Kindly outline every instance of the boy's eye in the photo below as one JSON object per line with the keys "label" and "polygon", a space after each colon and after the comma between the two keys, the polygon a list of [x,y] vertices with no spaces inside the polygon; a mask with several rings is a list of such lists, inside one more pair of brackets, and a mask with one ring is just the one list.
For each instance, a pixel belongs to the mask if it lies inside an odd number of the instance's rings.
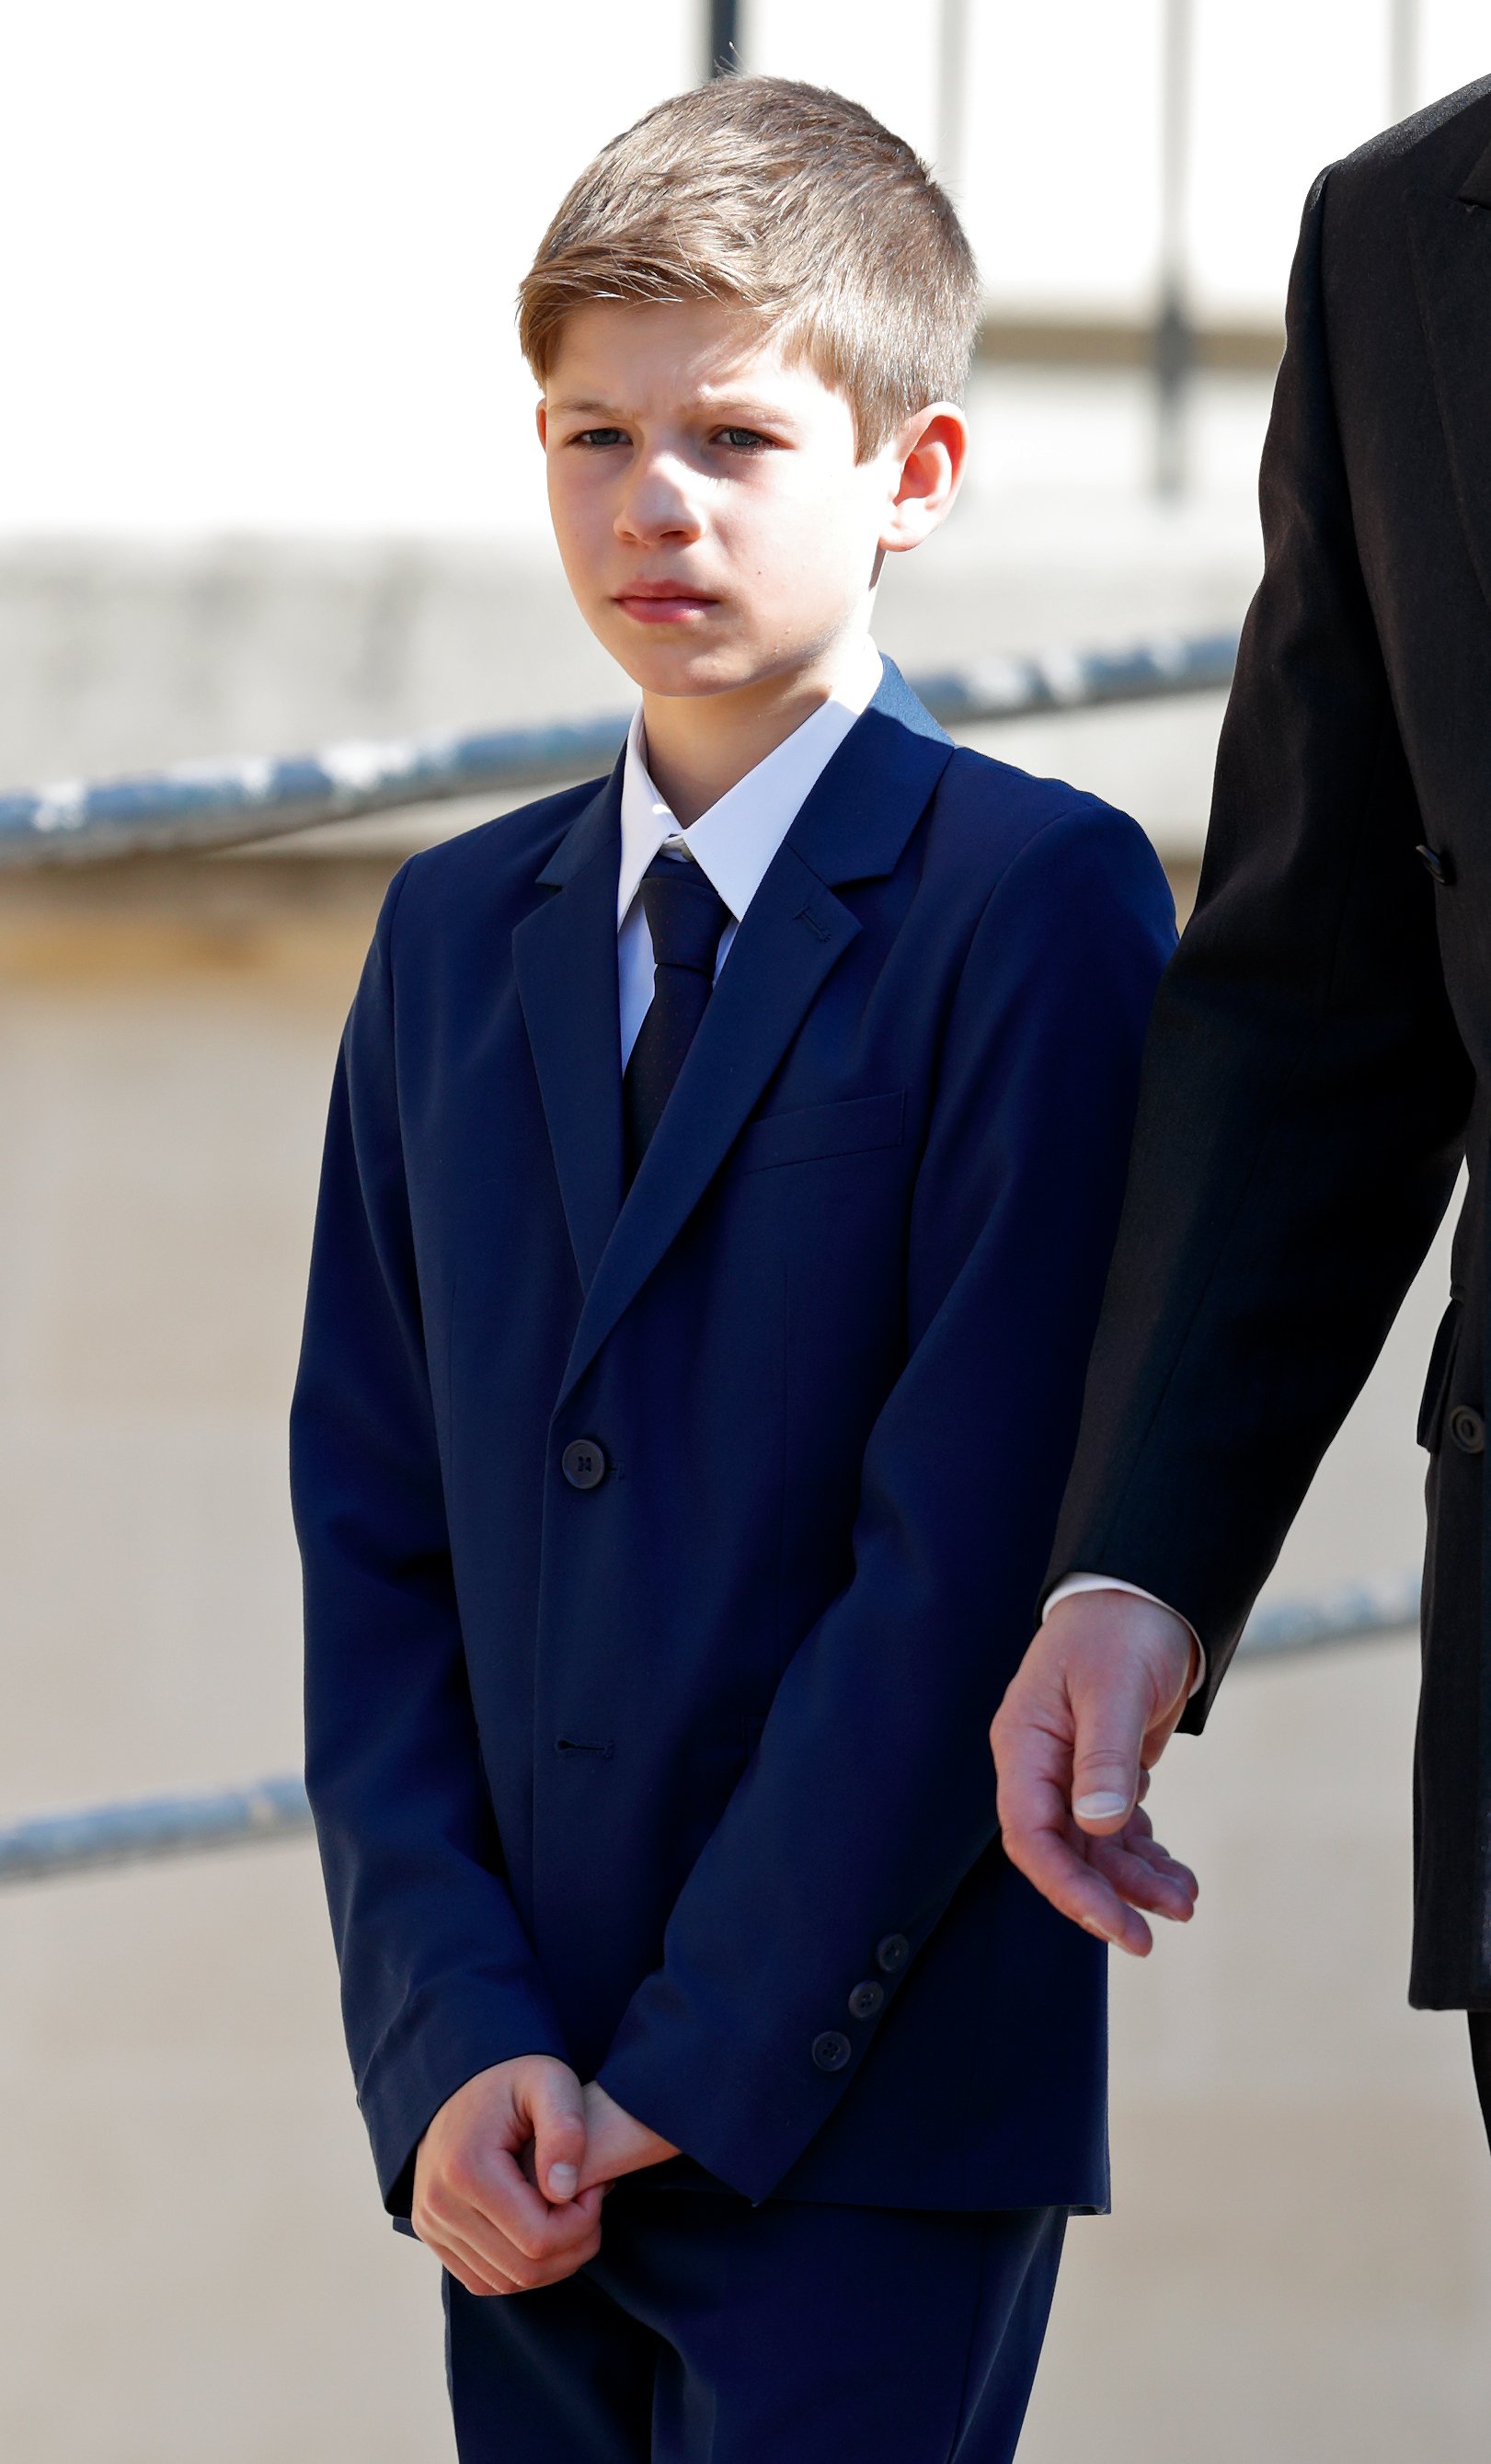
{"label": "boy's eye", "polygon": [[732,426],[717,431],[718,441],[733,451],[753,451],[769,450],[772,440],[759,432],[747,428]]}
{"label": "boy's eye", "polygon": [[592,429],[580,432],[571,439],[572,444],[593,450],[603,450],[626,441],[625,431],[613,427]]}

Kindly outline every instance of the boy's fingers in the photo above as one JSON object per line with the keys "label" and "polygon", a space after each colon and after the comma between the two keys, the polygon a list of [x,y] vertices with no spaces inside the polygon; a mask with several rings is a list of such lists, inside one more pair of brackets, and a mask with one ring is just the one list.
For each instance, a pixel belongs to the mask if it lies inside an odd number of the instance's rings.
{"label": "boy's fingers", "polygon": [[543,2066],[533,2080],[526,2101],[534,2138],[534,2168],[537,2186],[552,2203],[571,2202],[578,2190],[585,2154],[586,2129],[582,2091],[578,2078],[560,2063]]}
{"label": "boy's fingers", "polygon": [[484,2181],[480,2197],[472,2204],[525,2259],[540,2262],[559,2257],[588,2240],[597,2226],[597,2209],[594,2200],[577,2198],[555,2204],[549,2203],[522,2174],[515,2159],[507,2159],[501,2167],[493,2167]]}
{"label": "boy's fingers", "polygon": [[478,2295],[508,2292],[515,2288],[507,2272],[495,2263],[494,2254],[502,2240],[475,2210],[441,2197],[428,2201],[425,2212],[415,2219],[416,2234],[453,2277],[469,2292]]}
{"label": "boy's fingers", "polygon": [[441,2263],[469,2292],[482,2297],[506,2295],[517,2289],[515,2281],[474,2248],[472,2241],[449,2232],[441,2241],[430,2245]]}
{"label": "boy's fingers", "polygon": [[467,2211],[447,2232],[447,2236],[462,2261],[493,2279],[489,2289],[500,2293],[534,2290],[562,2280],[595,2256],[600,2247],[599,2226],[592,2218],[583,2233],[573,2238],[566,2248],[537,2257],[521,2250],[478,2211]]}

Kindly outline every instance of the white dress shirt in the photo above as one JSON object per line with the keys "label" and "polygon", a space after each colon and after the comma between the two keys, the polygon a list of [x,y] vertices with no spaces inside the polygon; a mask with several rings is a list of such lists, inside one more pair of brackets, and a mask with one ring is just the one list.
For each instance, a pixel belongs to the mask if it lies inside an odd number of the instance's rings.
{"label": "white dress shirt", "polygon": [[864,638],[854,648],[829,695],[800,726],[689,827],[683,829],[648,774],[642,711],[634,716],[626,742],[621,803],[621,858],[618,887],[618,956],[622,1058],[625,1068],[653,996],[655,968],[651,941],[640,891],[644,875],[659,851],[699,864],[729,910],[716,962],[716,979],[747,909],[814,784],[877,691],[883,663],[872,643]]}

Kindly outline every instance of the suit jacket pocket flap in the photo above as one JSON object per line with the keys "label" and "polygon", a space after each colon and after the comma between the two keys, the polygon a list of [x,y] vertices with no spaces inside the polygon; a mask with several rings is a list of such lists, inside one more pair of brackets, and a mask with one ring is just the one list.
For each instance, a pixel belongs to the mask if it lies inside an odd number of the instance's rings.
{"label": "suit jacket pocket flap", "polygon": [[738,1167],[749,1171],[896,1146],[902,1141],[905,1095],[897,1090],[767,1114],[747,1125],[736,1147]]}

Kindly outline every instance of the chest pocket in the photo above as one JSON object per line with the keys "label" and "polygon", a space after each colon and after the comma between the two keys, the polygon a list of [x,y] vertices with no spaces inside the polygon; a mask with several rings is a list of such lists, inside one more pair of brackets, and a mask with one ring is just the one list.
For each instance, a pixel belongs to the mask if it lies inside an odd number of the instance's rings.
{"label": "chest pocket", "polygon": [[751,1172],[817,1159],[897,1147],[902,1143],[905,1109],[905,1092],[896,1090],[766,1114],[748,1125],[735,1146],[735,1158],[737,1170]]}

